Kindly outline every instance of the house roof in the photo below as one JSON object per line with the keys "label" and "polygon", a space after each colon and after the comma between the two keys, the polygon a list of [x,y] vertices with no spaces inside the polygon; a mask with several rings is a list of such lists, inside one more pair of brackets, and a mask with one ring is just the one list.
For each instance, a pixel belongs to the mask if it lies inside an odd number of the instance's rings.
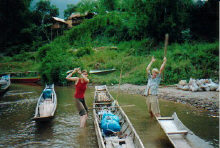
{"label": "house roof", "polygon": [[51,17],[56,21],[57,21],[67,24],[65,20],[57,17]]}
{"label": "house roof", "polygon": [[83,17],[87,16],[91,14],[96,15],[96,13],[90,12],[86,12],[82,14],[78,12],[74,13],[73,13],[67,18],[69,19],[81,17]]}

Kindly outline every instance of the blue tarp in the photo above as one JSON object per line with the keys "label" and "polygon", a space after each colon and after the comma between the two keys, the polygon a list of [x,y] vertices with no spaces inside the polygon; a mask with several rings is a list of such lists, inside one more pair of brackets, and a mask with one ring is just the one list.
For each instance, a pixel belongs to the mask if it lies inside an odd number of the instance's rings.
{"label": "blue tarp", "polygon": [[106,112],[105,114],[104,112],[101,122],[101,128],[102,128],[105,135],[108,135],[112,133],[113,132],[119,132],[121,129],[121,127],[119,123],[119,117],[110,112]]}
{"label": "blue tarp", "polygon": [[43,97],[44,99],[48,98],[52,98],[52,90],[51,89],[47,89],[43,91]]}

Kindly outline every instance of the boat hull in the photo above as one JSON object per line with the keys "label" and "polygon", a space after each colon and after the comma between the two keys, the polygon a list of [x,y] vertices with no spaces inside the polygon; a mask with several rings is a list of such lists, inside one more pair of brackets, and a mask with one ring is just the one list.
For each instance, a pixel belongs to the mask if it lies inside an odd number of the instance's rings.
{"label": "boat hull", "polygon": [[51,121],[52,118],[53,120],[54,116],[49,116],[47,117],[35,117],[32,119],[38,122],[46,122]]}
{"label": "boat hull", "polygon": [[[99,148],[117,148],[111,146],[116,143],[116,145],[123,147],[136,148],[144,148],[144,146],[130,121],[127,116],[122,109],[114,99],[108,91],[107,87],[100,87],[99,85],[100,90],[96,88],[95,94],[94,97],[93,109],[94,125],[97,137],[98,144]],[[106,135],[102,133],[102,128],[101,130],[100,124],[102,116],[100,113],[105,110],[111,111],[114,114],[119,117],[121,129],[120,132],[116,132],[109,136],[104,136]],[[101,89],[105,92],[106,89],[106,95],[108,98],[107,100]],[[102,93],[102,96],[103,100],[99,99]]]}
{"label": "boat hull", "polygon": [[40,81],[40,77],[32,78],[13,78],[12,76],[11,81],[11,82],[18,83],[35,83],[39,81]]}
{"label": "boat hull", "polygon": [[173,117],[158,117],[156,118],[158,122],[168,138],[174,148],[213,148],[213,146],[209,145],[209,144],[199,137],[197,136],[182,123],[179,119],[176,113],[175,113],[171,116]]}
{"label": "boat hull", "polygon": [[[54,84],[50,86],[46,86],[44,90],[40,96],[38,100],[37,105],[35,110],[35,114],[33,118],[33,120],[40,122],[45,121],[50,121],[54,117],[57,106],[57,98],[54,88]],[[47,94],[45,99],[44,94],[45,96],[44,92],[47,90],[49,90],[51,93],[49,98]],[[46,112],[46,116],[45,114]],[[42,105],[44,106],[41,106]]]}
{"label": "boat hull", "polygon": [[[10,74],[6,75],[7,77],[7,84],[3,85],[0,86],[0,94],[1,96],[4,95],[5,92],[9,89],[11,82],[10,78]],[[4,77],[3,75],[2,77]]]}

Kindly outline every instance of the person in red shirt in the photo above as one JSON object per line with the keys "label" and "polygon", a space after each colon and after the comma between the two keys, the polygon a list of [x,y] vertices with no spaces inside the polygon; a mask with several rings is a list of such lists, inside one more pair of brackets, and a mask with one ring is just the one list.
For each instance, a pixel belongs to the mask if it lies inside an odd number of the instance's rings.
{"label": "person in red shirt", "polygon": [[[80,117],[80,127],[85,127],[86,121],[88,117],[88,109],[85,102],[84,96],[87,86],[88,82],[89,84],[88,74],[86,70],[84,70],[81,72],[80,68],[76,68],[65,78],[70,81],[74,81],[75,83],[75,93],[74,95],[77,109],[78,109]],[[73,74],[77,72],[82,76],[80,77],[72,77]]]}

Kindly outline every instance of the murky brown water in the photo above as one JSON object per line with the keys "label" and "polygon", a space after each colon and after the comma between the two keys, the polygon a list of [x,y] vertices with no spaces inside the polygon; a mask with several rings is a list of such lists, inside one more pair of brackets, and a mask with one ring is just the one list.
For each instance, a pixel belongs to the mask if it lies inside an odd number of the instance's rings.
{"label": "murky brown water", "polygon": [[[79,129],[79,116],[73,101],[73,87],[55,87],[58,100],[58,105],[54,119],[50,123],[37,124],[31,120],[34,115],[35,107],[39,96],[44,88],[43,86],[22,84],[13,84],[8,92],[4,96],[0,98],[0,147],[55,147],[94,148],[98,147],[97,144],[93,121],[92,112],[90,112],[87,124],[87,128],[83,129]],[[112,92],[112,95],[116,97],[121,105],[130,104],[135,104],[135,106],[124,108],[124,110],[133,124],[136,130],[143,142],[146,148],[169,148],[170,145],[164,134],[155,120],[150,118],[147,111],[145,100],[142,96],[137,95],[119,94]],[[186,105],[160,100],[160,105],[162,116],[170,116],[175,111],[184,124],[196,134],[216,147],[218,147],[219,129],[218,118],[209,117],[207,113],[197,111],[196,109]],[[86,94],[86,103],[91,108],[93,99],[93,90],[89,89]]]}

